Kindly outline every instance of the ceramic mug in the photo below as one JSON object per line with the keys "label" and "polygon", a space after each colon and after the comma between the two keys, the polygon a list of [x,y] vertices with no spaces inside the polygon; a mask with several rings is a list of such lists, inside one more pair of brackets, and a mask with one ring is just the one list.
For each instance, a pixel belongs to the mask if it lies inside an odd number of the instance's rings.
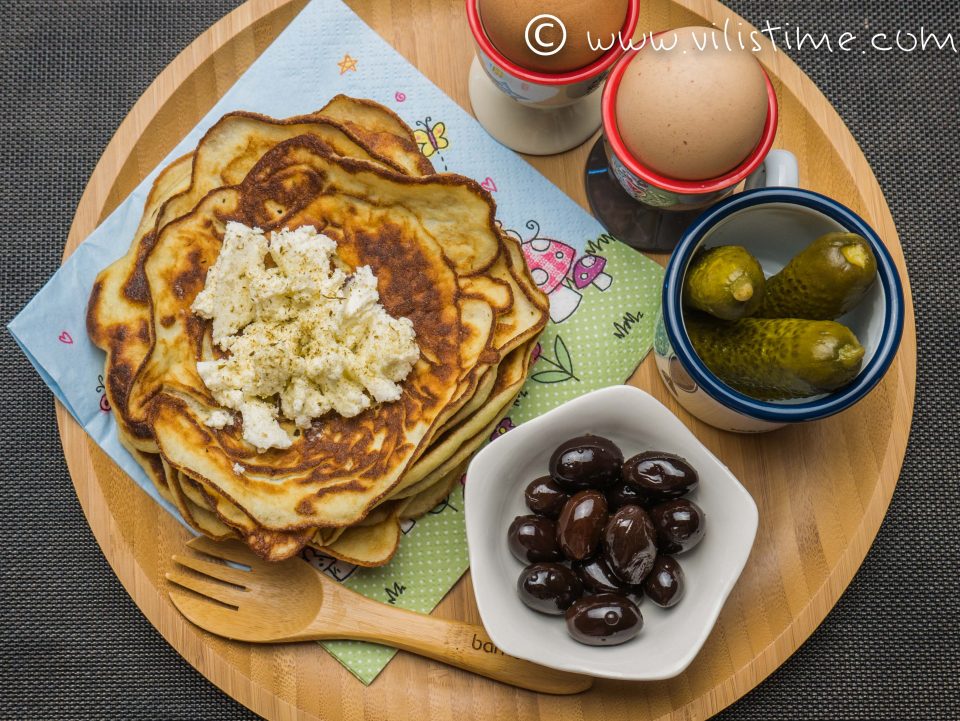
{"label": "ceramic mug", "polygon": [[[882,379],[898,349],[903,331],[904,301],[902,284],[891,256],[874,230],[853,211],[828,197],[803,189],[774,187],[749,190],[722,201],[705,211],[686,231],[667,265],[660,308],[655,327],[654,349],[659,375],[679,402],[690,413],[714,427],[737,432],[763,432],[792,423],[815,420],[839,413],[859,401]],[[822,234],[839,231],[859,234],[867,240],[877,260],[877,280],[860,304],[838,320],[853,331],[866,350],[860,372],[850,384],[832,393],[797,400],[772,402],[758,400],[733,390],[710,371],[695,352],[684,325],[681,291],[687,267],[698,250],[721,245],[743,245],[757,258],[768,275],[778,272],[790,259]]]}
{"label": "ceramic mug", "polygon": [[645,166],[629,152],[618,130],[616,119],[616,101],[618,89],[630,62],[644,47],[645,43],[638,48],[627,52],[612,69],[603,92],[601,105],[604,134],[604,147],[610,171],[628,195],[639,202],[658,209],[684,211],[708,206],[731,194],[740,182],[762,168],[770,150],[777,130],[778,104],[775,91],[764,70],[768,103],[767,117],[758,144],[745,160],[724,175],[712,179],[692,181],[673,179],[657,173]]}

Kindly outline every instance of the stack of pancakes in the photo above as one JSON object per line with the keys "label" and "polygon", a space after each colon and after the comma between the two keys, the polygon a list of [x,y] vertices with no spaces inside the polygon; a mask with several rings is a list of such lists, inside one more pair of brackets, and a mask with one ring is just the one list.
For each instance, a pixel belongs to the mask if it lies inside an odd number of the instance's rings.
{"label": "stack of pancakes", "polygon": [[[98,275],[89,303],[88,330],[93,342],[106,351],[105,383],[122,441],[146,471],[162,496],[174,504],[193,529],[214,538],[240,538],[265,559],[280,560],[308,545],[347,562],[373,567],[388,562],[399,544],[401,520],[420,517],[444,498],[461,476],[467,462],[509,410],[526,377],[536,339],[547,321],[547,300],[534,286],[517,243],[498,231],[493,200],[474,180],[451,174],[436,174],[415,143],[411,130],[391,111],[373,102],[338,96],[316,114],[282,120],[241,112],[228,114],[212,127],[192,153],[172,163],[157,177],[129,252]],[[282,425],[294,439],[292,447],[261,452],[244,441],[239,413],[233,424],[216,430],[203,422],[217,406],[197,373],[196,364],[222,353],[212,345],[210,324],[189,309],[217,255],[229,220],[268,231],[311,225],[338,242],[338,256],[351,268],[369,264],[377,277],[380,301],[390,315],[412,320],[421,354],[397,402],[375,406],[350,419],[330,412],[302,431],[281,416]]]}

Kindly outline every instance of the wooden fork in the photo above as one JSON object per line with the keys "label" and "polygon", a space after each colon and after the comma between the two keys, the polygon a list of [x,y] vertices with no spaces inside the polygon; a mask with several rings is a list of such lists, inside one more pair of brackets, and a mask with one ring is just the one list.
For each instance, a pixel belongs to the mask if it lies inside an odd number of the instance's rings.
{"label": "wooden fork", "polygon": [[[591,687],[592,678],[542,667],[504,654],[492,642],[482,627],[420,614],[373,601],[326,577],[300,558],[272,564],[261,560],[238,542],[218,542],[199,536],[186,544],[192,549],[211,558],[175,554],[172,558],[177,565],[165,577],[175,585],[168,593],[175,606],[192,623],[214,634],[236,640],[257,643],[275,643],[338,639],[362,640],[391,646],[522,688],[550,694],[575,694]],[[222,561],[244,565],[246,570],[228,565]]]}

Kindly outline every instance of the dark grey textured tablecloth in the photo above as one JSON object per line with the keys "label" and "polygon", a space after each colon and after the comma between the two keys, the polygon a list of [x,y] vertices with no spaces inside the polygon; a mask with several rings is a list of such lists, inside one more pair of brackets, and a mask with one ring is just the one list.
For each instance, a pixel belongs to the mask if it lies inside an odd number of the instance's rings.
{"label": "dark grey textured tablecloth", "polygon": [[[960,595],[958,382],[960,195],[960,55],[947,51],[860,51],[874,32],[951,32],[960,47],[960,3],[954,0],[848,2],[731,0],[729,4],[752,22],[859,36],[857,51],[845,54],[808,48],[790,53],[834,103],[865,151],[888,198],[904,245],[914,292],[919,341],[919,375],[915,417],[906,461],[889,513],[861,570],[833,611],[805,645],[768,680],[718,717],[726,721],[764,719],[959,719],[960,715]],[[254,716],[202,678],[152,628],[117,582],[87,527],[67,472],[57,436],[52,397],[5,331],[1,333],[4,385],[0,404],[0,719],[236,719]],[[108,139],[144,89],[177,53],[239,1],[3,0],[0,28],[0,142],[5,161],[0,177],[0,239],[3,263],[0,319],[5,325],[58,267],[63,243],[83,188]]]}

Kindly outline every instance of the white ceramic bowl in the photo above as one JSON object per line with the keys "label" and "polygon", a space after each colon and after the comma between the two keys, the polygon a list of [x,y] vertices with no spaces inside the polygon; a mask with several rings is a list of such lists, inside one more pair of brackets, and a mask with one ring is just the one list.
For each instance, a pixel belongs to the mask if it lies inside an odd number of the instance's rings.
{"label": "white ceramic bowl", "polygon": [[[477,454],[469,466],[465,490],[466,523],[473,582],[480,614],[491,639],[505,653],[549,667],[600,677],[638,681],[670,678],[682,672],[694,659],[707,638],[750,553],[758,526],[758,510],[751,496],[726,467],[663,405],[645,392],[630,386],[615,386],[588,393],[506,433]],[[516,589],[517,579],[524,566],[510,554],[506,531],[515,516],[528,513],[523,490],[532,479],[547,474],[550,454],[563,440],[586,433],[604,436],[616,442],[627,458],[645,450],[663,450],[685,457],[699,473],[700,485],[690,496],[706,513],[706,536],[693,550],[677,557],[685,572],[686,594],[675,607],[663,610],[646,598],[640,605],[645,625],[637,637],[619,646],[592,647],[581,644],[569,637],[563,617],[536,613],[521,602]]]}

